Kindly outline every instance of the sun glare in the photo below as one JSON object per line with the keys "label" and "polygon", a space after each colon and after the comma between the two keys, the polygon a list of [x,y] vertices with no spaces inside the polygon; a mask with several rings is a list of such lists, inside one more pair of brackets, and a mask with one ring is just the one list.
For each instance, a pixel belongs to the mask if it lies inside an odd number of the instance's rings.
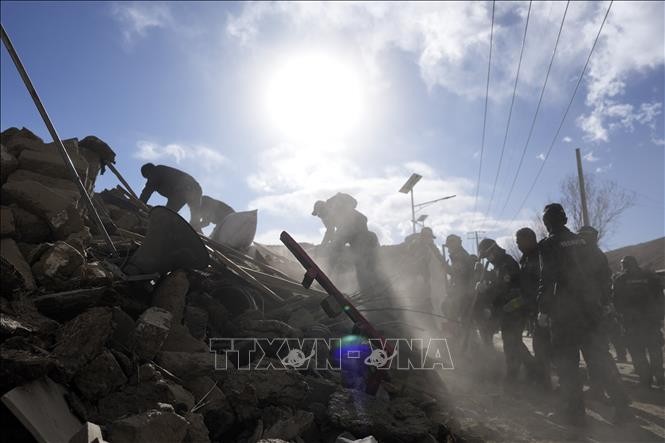
{"label": "sun glare", "polygon": [[352,67],[338,59],[322,54],[293,56],[270,73],[265,94],[265,109],[271,125],[283,135],[293,141],[312,141],[339,140],[349,135],[358,125],[363,113],[362,86],[358,75]]}

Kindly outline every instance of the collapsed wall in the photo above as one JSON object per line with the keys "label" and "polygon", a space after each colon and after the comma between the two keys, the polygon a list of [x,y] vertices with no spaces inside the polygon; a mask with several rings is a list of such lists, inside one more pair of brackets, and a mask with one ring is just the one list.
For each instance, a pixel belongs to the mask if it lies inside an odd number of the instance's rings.
{"label": "collapsed wall", "polygon": [[[147,216],[119,188],[92,195],[94,202],[121,256],[113,257],[90,218],[54,144],[47,144],[27,129],[10,128],[2,133],[2,232],[2,291],[0,299],[0,390],[5,437],[15,441],[31,436],[49,441],[95,435],[112,442],[166,441],[183,442],[233,441],[347,441],[372,436],[382,441],[445,441],[462,432],[436,397],[433,384],[417,391],[399,377],[383,384],[379,396],[364,394],[357,383],[332,370],[253,370],[264,361],[273,361],[277,367],[284,356],[278,349],[268,349],[263,357],[244,348],[239,361],[250,370],[229,367],[218,371],[208,341],[215,337],[308,338],[350,333],[352,325],[347,319],[327,319],[318,305],[325,293],[306,289],[277,269],[284,259],[256,250],[253,258],[232,249],[210,249],[211,265],[204,270],[178,269],[150,279],[128,279],[116,270],[140,247],[147,225]],[[104,142],[93,136],[63,142],[86,189],[93,194],[96,177],[116,155]]]}

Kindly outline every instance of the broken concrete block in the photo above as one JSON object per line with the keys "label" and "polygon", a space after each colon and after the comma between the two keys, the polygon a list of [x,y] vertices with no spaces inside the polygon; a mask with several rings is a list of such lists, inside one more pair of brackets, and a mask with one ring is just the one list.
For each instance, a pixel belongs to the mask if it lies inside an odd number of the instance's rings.
{"label": "broken concrete block", "polygon": [[197,339],[202,340],[206,337],[208,321],[209,319],[208,313],[204,309],[193,306],[187,306],[185,309],[185,316],[184,321],[187,328],[192,336]]}
{"label": "broken concrete block", "polygon": [[2,396],[2,401],[7,407],[21,422],[37,441],[44,442],[68,442],[72,436],[76,434],[81,427],[81,423],[70,411],[65,399],[66,389],[61,385],[54,382],[47,377],[16,388]]}
{"label": "broken concrete block", "polygon": [[14,204],[10,206],[13,216],[17,232],[17,238],[23,242],[35,244],[41,243],[49,240],[51,235],[51,229],[45,220],[37,216]]}
{"label": "broken concrete block", "polygon": [[151,410],[116,421],[111,426],[109,440],[113,442],[135,443],[148,442],[161,442],[178,443],[183,441],[187,433],[188,423],[185,418],[173,412],[157,410]]}
{"label": "broken concrete block", "polygon": [[173,393],[167,382],[157,376],[154,380],[141,382],[136,385],[126,385],[119,391],[113,392],[99,400],[98,404],[99,420],[102,425],[125,416],[139,413],[146,410],[157,408],[160,403],[172,405],[177,403]]}
{"label": "broken concrete block", "polygon": [[68,199],[52,191],[47,187],[37,182],[31,180],[29,181],[5,183],[2,187],[2,198],[16,203],[23,208],[43,218],[49,225],[52,231],[56,234],[56,238],[63,238],[72,233],[82,231],[84,224],[80,214]]}
{"label": "broken concrete block", "polygon": [[22,286],[26,289],[32,290],[36,288],[35,281],[30,267],[21,253],[15,241],[10,238],[4,238],[0,240],[0,254],[4,262],[12,267],[15,272],[20,277]]}
{"label": "broken concrete block", "polygon": [[64,324],[60,331],[56,341],[56,345],[52,354],[63,366],[66,375],[72,376],[103,351],[113,332],[112,312],[111,308],[98,307],[90,309]]}
{"label": "broken concrete block", "polygon": [[156,307],[152,307],[143,312],[138,321],[133,333],[131,350],[136,353],[139,358],[146,360],[152,360],[159,351],[167,338],[171,327],[172,319],[171,313],[161,308]]}
{"label": "broken concrete block", "polygon": [[256,396],[261,404],[276,405],[284,405],[292,407],[296,407],[303,404],[309,393],[310,389],[302,374],[297,371],[268,369],[264,370],[230,370],[224,371],[226,376],[222,388],[223,392],[227,395],[233,404],[236,404],[230,393],[240,390],[237,388],[242,385],[252,385],[255,390]]}
{"label": "broken concrete block", "polygon": [[275,423],[263,432],[263,438],[280,438],[287,441],[294,440],[312,427],[314,423],[314,415],[310,412],[299,410],[289,418],[280,420]]}
{"label": "broken concrete block", "polygon": [[10,175],[19,167],[19,163],[15,156],[10,153],[4,145],[0,145],[0,173],[1,183],[4,184],[7,180]]}
{"label": "broken concrete block", "polygon": [[11,237],[15,236],[16,228],[13,214],[11,208],[3,205],[0,209],[0,236],[5,237]]}
{"label": "broken concrete block", "polygon": [[7,180],[8,183],[14,182],[35,181],[49,188],[50,190],[59,194],[71,201],[75,202],[79,200],[80,194],[76,185],[71,179],[65,179],[53,177],[28,170],[24,169],[18,169],[9,176]]}
{"label": "broken concrete block", "polygon": [[112,347],[116,345],[121,350],[126,350],[130,349],[133,332],[135,328],[135,322],[128,314],[118,307],[114,307],[112,312],[113,328],[113,334],[111,340]]}
{"label": "broken concrete block", "polygon": [[153,292],[152,301],[152,306],[161,308],[171,313],[174,324],[181,324],[185,305],[186,295],[189,289],[189,282],[186,273],[182,270],[175,270],[163,279]]}
{"label": "broken concrete block", "polygon": [[184,380],[207,375],[213,375],[215,370],[215,354],[208,352],[186,353],[188,352],[160,352],[155,359],[157,363],[178,377]]}
{"label": "broken concrete block", "polygon": [[92,240],[92,236],[90,232],[90,228],[88,226],[84,226],[82,230],[78,232],[68,235],[64,242],[70,245],[77,249],[81,254],[85,255],[85,251]]}
{"label": "broken concrete block", "polygon": [[208,428],[206,426],[203,415],[194,413],[190,413],[185,417],[189,423],[186,435],[184,441],[186,443],[210,443],[209,432]]}
{"label": "broken concrete block", "polygon": [[[20,168],[27,169],[42,174],[65,179],[72,179],[71,174],[62,157],[56,145],[52,143],[44,146],[44,149],[35,150],[31,149],[24,149],[18,157]],[[88,167],[87,161],[77,151],[78,146],[76,146],[76,151],[72,148],[74,144],[68,143],[68,151],[73,164],[82,182],[86,180]],[[32,147],[38,146],[33,144]]]}
{"label": "broken concrete block", "polygon": [[102,431],[99,425],[90,422],[86,422],[74,436],[70,439],[68,443],[108,443],[103,439]]}
{"label": "broken concrete block", "polygon": [[76,375],[73,380],[75,385],[85,398],[91,400],[95,400],[99,397],[104,396],[126,383],[127,379],[115,357],[110,351],[105,350],[95,358],[87,365],[82,368]]}
{"label": "broken concrete block", "polygon": [[214,432],[213,438],[217,440],[218,435],[223,433],[230,429],[235,421],[235,413],[230,403],[225,395],[216,383],[209,377],[205,376],[192,379],[185,382],[185,386],[194,396],[196,402],[202,402],[196,412],[203,414],[207,427]]}
{"label": "broken concrete block", "polygon": [[26,128],[24,127],[20,129],[13,127],[11,127],[1,133],[0,137],[2,141],[2,143],[12,155],[16,156],[24,149],[30,146],[38,149],[44,145],[43,140]]}
{"label": "broken concrete block", "polygon": [[359,391],[347,389],[343,389],[333,394],[328,405],[328,417],[333,424],[359,435],[375,435],[381,442],[385,439],[404,441],[410,441],[425,437],[429,430],[431,424],[424,411],[416,407],[404,398],[394,398],[387,402]]}
{"label": "broken concrete block", "polygon": [[170,402],[174,407],[178,411],[182,410],[187,411],[192,409],[195,403],[195,400],[192,394],[184,388],[176,383],[167,381],[167,387],[174,399]]}
{"label": "broken concrete block", "polygon": [[56,280],[67,280],[73,276],[80,277],[80,268],[85,262],[85,258],[73,247],[63,241],[57,241],[46,251],[41,255],[39,260],[32,266],[32,270],[37,280],[43,284]]}
{"label": "broken concrete block", "polygon": [[28,383],[47,375],[56,368],[56,363],[54,359],[50,358],[46,352],[28,346],[23,349],[16,349],[12,347],[11,340],[7,340],[0,348],[0,387],[3,392],[25,383]]}
{"label": "broken concrete block", "polygon": [[186,327],[180,324],[172,324],[169,334],[162,348],[162,351],[183,352],[207,352],[209,348],[203,341],[195,338],[191,335]]}

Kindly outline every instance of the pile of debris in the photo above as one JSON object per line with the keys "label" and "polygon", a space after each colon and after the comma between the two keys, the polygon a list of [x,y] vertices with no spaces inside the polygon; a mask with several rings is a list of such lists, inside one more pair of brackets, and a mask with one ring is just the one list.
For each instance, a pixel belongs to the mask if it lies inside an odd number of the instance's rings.
{"label": "pile of debris", "polygon": [[[395,378],[383,383],[378,395],[367,395],[334,370],[288,369],[247,370],[262,364],[261,358],[278,361],[284,356],[276,351],[263,356],[245,349],[238,359],[246,367],[218,369],[209,340],[221,337],[302,338],[351,333],[352,322],[326,319],[318,304],[327,295],[319,290],[303,288],[295,278],[276,268],[285,260],[260,247],[242,252],[206,241],[210,264],[202,269],[191,269],[185,264],[160,274],[127,276],[122,267],[149,235],[149,214],[127,189],[118,188],[93,195],[93,200],[119,253],[113,254],[89,216],[54,144],[46,144],[27,129],[10,128],[2,133],[2,291],[0,301],[0,389],[4,435],[10,442],[33,438],[39,441],[184,442],[234,441],[254,442],[267,441],[347,442],[352,441],[457,441],[461,431],[426,377],[413,380]],[[93,136],[63,142],[86,189],[92,194],[97,176],[116,155],[105,143]]]}

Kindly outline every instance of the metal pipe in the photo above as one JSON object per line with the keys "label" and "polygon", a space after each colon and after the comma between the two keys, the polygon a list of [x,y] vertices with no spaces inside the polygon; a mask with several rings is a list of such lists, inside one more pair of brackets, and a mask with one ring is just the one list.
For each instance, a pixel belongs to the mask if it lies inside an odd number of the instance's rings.
{"label": "metal pipe", "polygon": [[415,235],[416,231],[415,211],[414,201],[413,188],[412,188],[410,193],[411,195],[412,216],[412,220],[413,232]]}
{"label": "metal pipe", "polygon": [[584,226],[590,226],[589,221],[585,187],[583,171],[582,167],[581,154],[580,149],[576,147],[576,152],[577,168],[579,184],[580,191],[581,207],[583,223]]}
{"label": "metal pipe", "polygon": [[69,171],[73,180],[77,186],[80,193],[91,213],[106,242],[115,255],[117,251],[95,207],[82,182],[70,157],[56,131],[35,89],[25,69],[6,32],[4,26],[0,25],[2,42],[3,42],[35,104],[54,142],[58,148],[65,164]]}
{"label": "metal pipe", "polygon": [[123,185],[125,188],[131,195],[133,197],[137,200],[139,200],[139,198],[128,183],[126,181],[124,178],[111,162],[105,162],[104,164],[108,167]]}

